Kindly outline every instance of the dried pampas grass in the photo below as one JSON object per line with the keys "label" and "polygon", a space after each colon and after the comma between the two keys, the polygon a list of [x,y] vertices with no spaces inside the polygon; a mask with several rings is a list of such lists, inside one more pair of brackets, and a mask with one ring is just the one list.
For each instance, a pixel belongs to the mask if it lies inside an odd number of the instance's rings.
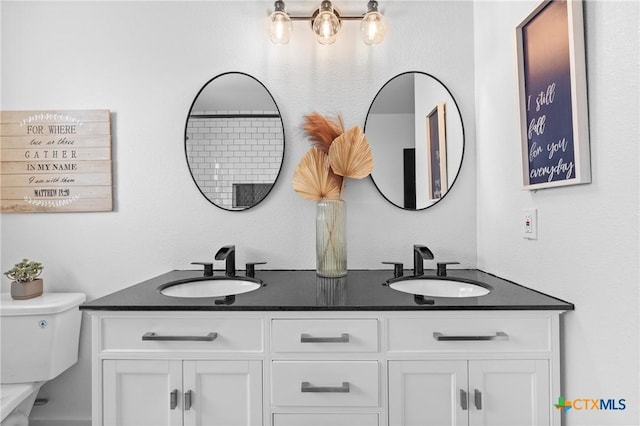
{"label": "dried pampas grass", "polygon": [[330,199],[336,199],[340,198],[342,183],[343,178],[334,174],[329,166],[328,155],[315,147],[312,147],[301,160],[294,172],[293,181],[292,181],[294,190],[303,198],[313,201],[318,201],[323,198]]}
{"label": "dried pampas grass", "polygon": [[331,145],[329,151],[329,161],[333,172],[346,178],[362,179],[370,174],[373,169],[373,160],[371,150],[364,133],[360,127],[355,126],[336,138]]}
{"label": "dried pampas grass", "polygon": [[360,127],[356,126],[345,132],[341,116],[329,119],[317,113],[313,113],[305,116],[305,122],[303,127],[313,146],[302,159],[295,170],[292,183],[295,191],[304,198],[313,201],[318,201],[322,199],[341,199],[345,178],[361,179],[369,175],[373,169],[373,160],[371,150],[363,131]]}
{"label": "dried pampas grass", "polygon": [[329,148],[333,141],[344,132],[344,125],[341,115],[330,119],[318,113],[314,112],[305,116],[305,121],[302,127],[309,138],[312,145],[324,153],[328,153]]}

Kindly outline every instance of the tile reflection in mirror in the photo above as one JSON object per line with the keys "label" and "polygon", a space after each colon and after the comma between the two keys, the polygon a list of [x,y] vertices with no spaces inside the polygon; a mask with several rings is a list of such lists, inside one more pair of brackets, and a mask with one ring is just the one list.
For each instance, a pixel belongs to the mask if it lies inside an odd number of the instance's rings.
{"label": "tile reflection in mirror", "polygon": [[202,195],[214,205],[227,210],[245,210],[258,204],[268,195],[280,172],[284,151],[284,136],[283,125],[279,110],[272,96],[263,84],[253,77],[243,73],[229,72],[215,77],[205,84],[196,97],[190,109],[185,128],[185,151],[191,176]]}

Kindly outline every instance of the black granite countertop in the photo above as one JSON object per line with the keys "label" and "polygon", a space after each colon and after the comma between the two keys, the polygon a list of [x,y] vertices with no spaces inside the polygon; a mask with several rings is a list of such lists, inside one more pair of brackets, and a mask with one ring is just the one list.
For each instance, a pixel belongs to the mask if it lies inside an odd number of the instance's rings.
{"label": "black granite countertop", "polygon": [[[264,286],[257,290],[235,296],[234,301],[223,298],[179,298],[162,295],[157,288],[174,281],[202,277],[202,270],[175,270],[81,305],[80,309],[88,311],[98,310],[121,311],[338,311],[374,310],[379,311],[434,310],[574,310],[573,304],[478,270],[450,269],[448,273],[449,278],[457,278],[475,281],[491,289],[490,293],[481,297],[458,298],[430,297],[420,298],[389,288],[385,283],[394,276],[391,270],[350,270],[345,278],[321,278],[312,270],[257,270],[254,277],[264,282]],[[425,270],[425,276],[436,276],[435,270]],[[214,275],[221,278],[224,272],[216,271]],[[238,277],[244,277],[243,271],[238,271]],[[405,276],[410,276],[412,271],[405,271]]]}

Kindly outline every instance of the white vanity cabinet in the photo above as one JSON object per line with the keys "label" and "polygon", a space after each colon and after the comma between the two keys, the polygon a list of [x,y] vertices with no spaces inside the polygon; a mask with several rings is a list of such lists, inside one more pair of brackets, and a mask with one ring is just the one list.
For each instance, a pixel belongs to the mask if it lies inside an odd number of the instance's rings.
{"label": "white vanity cabinet", "polygon": [[476,426],[560,425],[560,412],[552,407],[560,392],[560,346],[559,331],[561,310],[499,310],[293,311],[151,311],[145,312],[95,310],[91,312],[93,340],[93,426],[193,425],[204,426],[260,425],[269,426],[386,426],[435,425]]}
{"label": "white vanity cabinet", "polygon": [[103,396],[104,426],[152,426],[243,425],[262,425],[262,368],[261,361],[219,361],[139,360],[103,360]]}
{"label": "white vanity cabinet", "polygon": [[102,424],[112,426],[121,425],[160,426],[181,425],[183,420],[182,411],[182,406],[178,407],[178,398],[182,398],[182,361],[152,360],[104,360],[102,364],[103,403],[102,407],[104,414]]}
{"label": "white vanity cabinet", "polygon": [[331,313],[305,312],[292,315],[282,315],[271,319],[271,401],[273,426],[313,425],[332,426],[378,426],[383,412],[382,388],[385,366],[381,358],[380,343],[380,318],[368,315]]}
{"label": "white vanity cabinet", "polygon": [[258,426],[263,424],[263,386],[264,324],[262,318],[239,315],[165,312],[133,313],[104,312],[93,314],[93,421],[94,425],[117,426]]}
{"label": "white vanity cabinet", "polygon": [[452,426],[483,425],[489,426],[498,425],[549,425],[550,417],[548,363],[544,360],[458,360],[454,361],[389,361],[389,421],[391,425]]}
{"label": "white vanity cabinet", "polygon": [[560,423],[560,419],[552,409],[553,395],[559,395],[559,358],[558,313],[536,312],[496,312],[425,314],[416,316],[394,317],[388,319],[389,424],[394,426],[429,425],[473,426],[522,425],[541,426]]}

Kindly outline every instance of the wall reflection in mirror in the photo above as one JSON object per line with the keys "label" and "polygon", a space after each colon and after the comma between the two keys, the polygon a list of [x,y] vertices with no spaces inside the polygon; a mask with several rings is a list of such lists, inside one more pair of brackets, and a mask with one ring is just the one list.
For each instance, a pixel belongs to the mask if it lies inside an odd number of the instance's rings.
{"label": "wall reflection in mirror", "polygon": [[365,123],[365,132],[373,154],[375,167],[371,177],[379,192],[392,204],[407,210],[418,210],[427,208],[442,200],[451,189],[461,167],[464,148],[464,131],[461,115],[456,103],[448,89],[437,79],[429,74],[418,72],[407,72],[392,78],[380,90],[372,102]]}
{"label": "wall reflection in mirror", "polygon": [[193,102],[185,125],[185,151],[190,172],[195,183],[203,196],[216,206],[228,210],[245,210],[258,204],[268,195],[280,172],[284,151],[284,133],[282,120],[275,101],[263,84],[253,77],[243,73],[231,72],[216,76],[204,85]]}

